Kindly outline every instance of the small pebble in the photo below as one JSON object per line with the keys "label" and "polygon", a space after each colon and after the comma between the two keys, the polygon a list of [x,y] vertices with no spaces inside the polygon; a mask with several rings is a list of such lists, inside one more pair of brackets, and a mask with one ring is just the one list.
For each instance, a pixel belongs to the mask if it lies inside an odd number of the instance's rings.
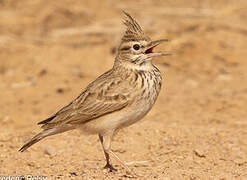
{"label": "small pebble", "polygon": [[78,66],[76,66],[72,68],[72,74],[80,78],[83,78],[84,75],[83,74],[80,67]]}
{"label": "small pebble", "polygon": [[44,153],[50,156],[55,155],[56,154],[54,149],[51,147],[46,147],[44,151]]}
{"label": "small pebble", "polygon": [[70,175],[74,176],[78,176],[76,172],[70,172]]}
{"label": "small pebble", "polygon": [[64,93],[64,89],[62,88],[57,88],[56,91],[58,93]]}
{"label": "small pebble", "polygon": [[47,74],[47,70],[45,69],[44,69],[39,72],[39,76],[43,76],[43,75]]}
{"label": "small pebble", "polygon": [[203,151],[198,149],[195,149],[194,151],[195,155],[201,158],[206,157]]}
{"label": "small pebble", "polygon": [[218,75],[216,79],[216,81],[229,81],[233,78],[229,75],[225,74],[220,74],[222,75]]}
{"label": "small pebble", "polygon": [[185,84],[189,85],[189,86],[194,88],[198,87],[198,82],[194,80],[190,79],[189,79],[185,81]]}

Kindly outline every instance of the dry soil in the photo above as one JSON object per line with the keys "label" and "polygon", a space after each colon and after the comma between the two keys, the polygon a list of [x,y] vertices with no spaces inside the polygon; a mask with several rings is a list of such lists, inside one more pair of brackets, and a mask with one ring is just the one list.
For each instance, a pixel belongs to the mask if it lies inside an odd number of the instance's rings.
{"label": "dry soil", "polygon": [[154,63],[161,70],[163,78],[163,84],[161,92],[156,104],[150,113],[140,122],[119,132],[114,138],[113,149],[136,173],[142,175],[139,179],[181,180],[186,179],[194,180],[201,179],[220,180],[227,179],[247,179],[247,58],[247,16],[246,12],[247,4],[246,0],[217,0],[206,0],[202,1],[192,0],[185,1],[173,0],[134,0],[106,0],[102,1],[88,0],[64,0],[56,1],[34,0],[0,0],[0,147],[0,176],[32,174],[34,176],[42,175],[52,179],[129,179],[125,171],[117,162],[112,161],[118,172],[110,173],[101,169],[105,164],[104,156],[97,136],[86,136],[77,131],[68,132],[48,138],[35,145],[23,153],[18,152],[19,148],[34,135],[40,131],[36,123],[48,117],[75,98],[86,86],[90,82],[104,72],[111,68],[116,54],[116,49],[124,29],[121,10],[125,10],[132,14],[139,21],[143,28],[153,39],[167,38],[171,41],[157,48],[172,52],[173,56],[154,59]]}

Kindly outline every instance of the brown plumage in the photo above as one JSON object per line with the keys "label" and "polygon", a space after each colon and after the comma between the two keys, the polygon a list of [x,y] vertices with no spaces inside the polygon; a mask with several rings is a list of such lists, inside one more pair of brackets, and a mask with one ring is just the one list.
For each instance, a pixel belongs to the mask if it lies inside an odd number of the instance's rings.
{"label": "brown plumage", "polygon": [[167,40],[152,41],[149,37],[145,35],[140,26],[128,13],[124,12],[126,19],[124,22],[127,28],[121,42],[113,68],[97,78],[96,80],[89,84],[87,88],[74,100],[69,104],[47,119],[38,123],[43,130],[22,147],[19,151],[23,152],[32,145],[46,137],[73,129],[78,128],[82,130],[83,132],[93,134],[98,134],[104,151],[107,163],[105,167],[114,170],[110,163],[110,155],[121,163],[127,170],[128,172],[132,172],[119,158],[111,149],[111,143],[112,137],[117,130],[130,125],[136,122],[145,116],[153,106],[158,96],[161,86],[161,76],[159,70],[151,62],[152,58],[156,56],[169,55],[164,52],[158,53],[152,52],[152,49],[160,43]]}
{"label": "brown plumage", "polygon": [[151,41],[151,40],[144,32],[140,26],[136,21],[134,18],[133,18],[127,13],[123,11],[123,12],[126,16],[126,20],[125,18],[124,23],[126,26],[127,27],[125,32],[122,38],[122,42],[134,41],[138,40],[138,41],[142,40]]}

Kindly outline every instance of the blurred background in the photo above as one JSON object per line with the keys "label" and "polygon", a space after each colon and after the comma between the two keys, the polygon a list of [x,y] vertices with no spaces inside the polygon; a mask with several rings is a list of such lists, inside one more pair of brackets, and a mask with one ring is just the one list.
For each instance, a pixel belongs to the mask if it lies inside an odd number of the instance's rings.
{"label": "blurred background", "polygon": [[126,11],[136,18],[144,30],[153,40],[165,38],[171,40],[156,49],[169,51],[174,55],[155,59],[154,64],[161,70],[163,78],[163,85],[160,95],[154,108],[142,121],[121,131],[116,135],[113,148],[136,172],[150,179],[247,179],[247,72],[247,20],[247,2],[243,0],[189,0],[185,1],[171,0],[104,0],[100,1],[72,0],[46,1],[42,0],[0,0],[0,121],[1,125],[0,138],[0,175],[21,175],[25,174],[46,175],[52,179],[75,179],[86,178],[101,179],[124,178],[125,171],[118,163],[112,162],[120,170],[116,173],[109,174],[101,170],[105,162],[97,136],[85,136],[75,131],[51,137],[37,144],[24,153],[17,152],[20,146],[40,130],[36,123],[48,117],[75,98],[92,80],[112,67],[116,53],[116,49],[124,31],[122,10]]}

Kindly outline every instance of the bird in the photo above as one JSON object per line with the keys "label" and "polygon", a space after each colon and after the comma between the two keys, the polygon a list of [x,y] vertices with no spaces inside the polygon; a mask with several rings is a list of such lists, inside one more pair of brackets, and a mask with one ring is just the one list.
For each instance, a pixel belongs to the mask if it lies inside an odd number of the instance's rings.
{"label": "bird", "polygon": [[164,39],[153,41],[142,29],[136,20],[128,13],[123,10],[124,18],[123,22],[126,28],[122,36],[120,44],[117,50],[117,54],[112,68],[97,78],[84,89],[78,97],[48,118],[38,123],[38,125],[41,125],[42,131],[36,135],[19,149],[20,153],[26,150],[32,145],[49,136],[75,129],[79,129],[83,132],[89,134],[97,134],[103,149],[106,161],[105,168],[111,171],[117,171],[111,164],[110,158],[113,158],[123,166],[130,175],[136,176],[136,174],[119,158],[117,154],[112,151],[111,146],[112,139],[114,135],[118,130],[131,125],[143,118],[151,109],[155,103],[161,89],[162,78],[159,69],[151,62],[154,57],[171,55],[167,51],[159,52],[153,52],[153,49],[160,44],[169,40]]}

